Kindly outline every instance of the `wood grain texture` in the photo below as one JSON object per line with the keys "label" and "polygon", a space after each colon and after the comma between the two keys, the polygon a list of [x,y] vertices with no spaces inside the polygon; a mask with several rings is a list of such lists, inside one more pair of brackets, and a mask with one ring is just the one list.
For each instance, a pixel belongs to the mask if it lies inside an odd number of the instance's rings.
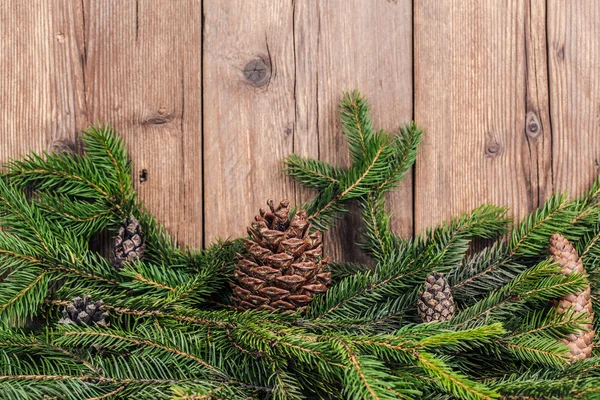
{"label": "wood grain texture", "polygon": [[[183,245],[202,246],[202,153],[200,68],[201,64],[201,0],[180,0],[175,2],[127,0],[106,2],[84,1],[84,42],[83,65],[85,84],[86,112],[90,122],[110,122],[126,141],[132,161],[134,179],[141,200]],[[146,170],[146,180],[135,179]]]}
{"label": "wood grain texture", "polygon": [[547,184],[545,178],[549,144],[544,132],[535,138],[526,132],[527,113],[535,115],[542,125],[545,121],[543,35],[539,30],[543,25],[544,11],[539,2],[507,2],[500,6],[498,1],[453,1],[452,2],[420,1],[415,3],[415,118],[426,130],[423,148],[416,163],[415,202],[415,224],[418,231],[487,202],[509,206],[513,215],[520,217],[538,205],[540,188]]}
{"label": "wood grain texture", "polygon": [[80,3],[58,1],[0,2],[0,87],[2,91],[0,98],[0,107],[3,111],[3,116],[0,120],[0,163],[30,151],[50,151],[57,147],[68,146],[73,148],[79,129],[84,126],[85,117],[82,113],[83,95],[83,79],[79,61],[82,24]]}
{"label": "wood grain texture", "polygon": [[548,4],[548,52],[550,72],[550,97],[553,140],[553,164],[554,182],[557,189],[565,190],[574,195],[587,190],[600,171],[600,8],[595,1],[565,1],[551,0]]}
{"label": "wood grain texture", "polygon": [[[410,121],[412,116],[412,2],[404,0],[389,2],[369,2],[368,6],[362,0],[342,1],[297,1],[295,13],[295,38],[297,82],[296,91],[296,114],[295,151],[301,155],[315,157],[329,162],[347,166],[350,162],[345,138],[342,134],[338,112],[338,105],[342,92],[357,88],[371,101],[374,127],[395,132],[399,126]],[[360,239],[361,216],[358,208],[353,208],[351,212],[326,235],[327,255],[335,260],[366,260],[356,245]],[[394,213],[393,228],[403,234],[412,233],[412,178],[410,173],[399,189],[390,196],[390,206]]]}

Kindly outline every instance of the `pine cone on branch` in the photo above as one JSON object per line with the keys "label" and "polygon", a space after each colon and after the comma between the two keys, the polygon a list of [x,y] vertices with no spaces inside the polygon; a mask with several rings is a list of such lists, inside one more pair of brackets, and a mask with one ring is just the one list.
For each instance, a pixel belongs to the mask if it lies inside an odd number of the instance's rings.
{"label": "pine cone on branch", "polygon": [[143,258],[146,246],[141,224],[133,215],[123,221],[123,224],[115,238],[113,250],[113,265],[118,269],[122,268],[124,262],[132,262]]}
{"label": "pine cone on branch", "polygon": [[442,273],[435,273],[428,275],[422,291],[419,295],[417,302],[419,316],[420,316],[424,323],[447,321],[454,317],[455,311],[455,306],[450,287]]}
{"label": "pine cone on branch", "polygon": [[275,311],[285,311],[304,310],[315,294],[324,293],[331,282],[331,272],[326,271],[327,259],[322,257],[322,236],[320,232],[310,233],[311,226],[305,210],[299,210],[290,221],[289,201],[283,200],[276,207],[273,201],[268,201],[269,210],[262,209],[248,230],[250,237],[244,244],[246,254],[240,257],[234,271],[235,282],[230,284],[233,290],[232,299],[238,310],[253,309]]}
{"label": "pine cone on branch", "polygon": [[65,307],[62,312],[63,317],[57,322],[60,324],[93,325],[104,326],[108,326],[107,319],[109,312],[102,310],[103,302],[99,301],[93,302],[90,295],[84,295],[83,298],[79,297],[75,297],[72,302]]}
{"label": "pine cone on branch", "polygon": [[[557,309],[559,313],[564,313],[570,310],[576,314],[583,315],[585,322],[582,326],[583,329],[567,336],[563,341],[569,347],[571,355],[570,361],[585,359],[591,357],[594,336],[593,323],[594,312],[592,307],[591,290],[589,286],[584,291],[577,293],[568,295],[560,299],[557,304]],[[574,247],[563,235],[556,233],[550,237],[549,252],[555,262],[560,266],[562,275],[567,276],[574,272],[586,274],[582,261]]]}

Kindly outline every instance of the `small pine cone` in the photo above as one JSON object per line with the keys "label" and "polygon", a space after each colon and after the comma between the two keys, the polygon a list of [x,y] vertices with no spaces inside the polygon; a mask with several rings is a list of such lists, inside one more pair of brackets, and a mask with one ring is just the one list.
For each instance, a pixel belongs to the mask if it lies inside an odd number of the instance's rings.
{"label": "small pine cone", "polygon": [[[571,354],[570,361],[585,359],[591,357],[594,336],[593,323],[594,313],[592,307],[591,290],[589,286],[586,289],[578,293],[568,295],[560,299],[557,304],[557,311],[562,314],[568,310],[574,311],[575,315],[583,315],[585,322],[582,326],[583,329],[566,337],[563,341],[569,348]],[[574,272],[586,274],[582,261],[574,247],[563,235],[556,233],[550,237],[549,252],[555,262],[560,266],[562,274],[566,276]]]}
{"label": "small pine cone", "polygon": [[322,236],[320,232],[310,233],[311,225],[304,210],[299,210],[293,218],[289,217],[289,202],[283,199],[278,206],[270,199],[269,210],[261,209],[248,231],[251,239],[244,241],[245,255],[240,255],[234,271],[235,282],[230,284],[233,290],[232,299],[238,310],[299,311],[304,310],[315,294],[324,293],[331,282],[331,273],[326,270],[327,259],[322,257]]}
{"label": "small pine cone", "polygon": [[427,280],[424,284],[423,291],[419,293],[419,297],[417,301],[418,312],[424,323],[447,321],[454,317],[455,311],[455,306],[450,287],[442,273],[434,273],[427,276]]}
{"label": "small pine cone", "polygon": [[132,215],[128,219],[124,220],[123,224],[115,238],[113,250],[113,265],[119,270],[125,262],[132,262],[143,258],[144,252],[146,247],[145,240],[140,222]]}
{"label": "small pine cone", "polygon": [[102,310],[103,302],[99,301],[93,302],[90,295],[84,295],[83,298],[79,297],[75,297],[72,302],[65,307],[62,312],[62,318],[57,322],[60,324],[66,324],[89,325],[108,326],[107,319],[109,312]]}

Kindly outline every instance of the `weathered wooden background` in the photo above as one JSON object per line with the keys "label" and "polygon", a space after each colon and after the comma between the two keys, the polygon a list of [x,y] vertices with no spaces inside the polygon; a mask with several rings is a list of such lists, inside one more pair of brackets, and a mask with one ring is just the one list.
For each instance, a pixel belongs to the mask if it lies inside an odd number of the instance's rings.
{"label": "weathered wooden background", "polygon": [[[219,236],[238,236],[267,197],[306,200],[310,195],[280,173],[280,159],[292,152],[345,164],[349,157],[339,127],[336,106],[343,90],[358,88],[372,100],[375,126],[391,130],[414,118],[427,132],[412,176],[391,198],[396,229],[407,235],[485,202],[509,205],[516,216],[522,216],[555,190],[583,191],[598,173],[600,152],[600,6],[596,0],[454,0],[136,0],[3,0],[0,4],[0,162],[25,152],[78,142],[78,132],[92,122],[110,122],[123,135],[129,147],[135,175],[145,175],[137,185],[143,199],[181,243],[199,246]],[[353,244],[357,236],[358,216],[350,215],[329,236],[329,254],[336,259],[356,259],[359,255]]]}

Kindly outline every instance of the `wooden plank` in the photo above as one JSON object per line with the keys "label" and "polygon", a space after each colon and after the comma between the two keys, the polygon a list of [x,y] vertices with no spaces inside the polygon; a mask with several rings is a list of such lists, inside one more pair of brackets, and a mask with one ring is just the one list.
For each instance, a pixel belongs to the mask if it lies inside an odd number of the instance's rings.
{"label": "wooden plank", "polygon": [[57,1],[36,1],[26,2],[11,0],[0,2],[0,69],[2,73],[0,77],[0,107],[4,112],[0,122],[0,163],[33,150],[38,151],[75,147],[75,140],[85,118],[81,111],[83,100],[83,82],[79,59],[80,52],[79,39],[82,35],[81,3]]}
{"label": "wooden plank", "polygon": [[[265,0],[251,3],[239,1],[221,3],[205,2],[204,91],[206,230],[209,240],[217,236],[237,236],[245,234],[244,228],[267,198],[291,197],[299,204],[313,195],[299,189],[280,172],[280,159],[292,152],[346,165],[349,159],[346,145],[340,129],[337,108],[342,91],[358,88],[372,100],[375,126],[392,130],[411,119],[412,111],[411,46],[411,1],[375,3],[366,8],[362,1],[336,1],[324,3],[316,1],[272,2]],[[358,239],[359,214],[355,211],[327,236],[327,255],[336,260],[357,260],[360,253],[355,244]],[[395,227],[405,233],[412,231],[412,196],[410,176],[400,190],[391,197],[395,213]]]}
{"label": "wooden plank", "polygon": [[[423,149],[416,164],[415,223],[418,231],[487,202],[509,206],[512,214],[521,217],[537,205],[548,189],[547,169],[550,144],[544,86],[543,34],[539,31],[545,17],[543,2],[507,2],[501,6],[495,1],[440,2],[432,0],[415,2],[415,119],[426,128]],[[531,122],[534,118],[539,126],[536,131]]]}
{"label": "wooden plank", "polygon": [[[343,91],[358,89],[371,101],[374,127],[395,132],[401,124],[409,122],[412,118],[412,4],[410,0],[371,2],[366,7],[364,1],[358,0],[347,1],[339,0],[325,2],[313,1],[296,2],[295,16],[296,82],[296,114],[295,151],[302,155],[316,157],[329,162],[348,165],[349,157],[346,143],[341,131],[338,113],[338,103]],[[360,212],[355,207],[326,237],[327,255],[334,260],[366,260],[355,243],[361,240],[359,232],[361,225]],[[393,228],[402,234],[412,233],[412,177],[410,173],[401,186],[389,197],[390,206],[394,213]]]}
{"label": "wooden plank", "polygon": [[286,179],[281,171],[281,159],[292,152],[294,132],[294,71],[292,3],[266,0],[247,1],[236,0],[224,2],[204,2],[204,57],[203,76],[204,102],[205,228],[208,243],[218,237],[237,237],[246,235],[245,229],[268,199],[292,198],[293,190],[291,182]]}
{"label": "wooden plank", "polygon": [[550,0],[548,4],[548,48],[550,76],[550,97],[553,140],[553,164],[554,182],[557,188],[565,190],[574,195],[587,190],[600,171],[600,9],[595,1],[568,1]]}
{"label": "wooden plank", "polygon": [[141,200],[183,245],[202,246],[202,219],[203,207],[202,194],[201,69],[201,0],[182,0],[174,2],[164,2],[151,0],[102,2],[86,0],[84,4],[84,57],[85,95],[89,121],[110,122],[125,139],[131,156],[134,178]]}
{"label": "wooden plank", "polygon": [[526,67],[525,71],[526,91],[525,105],[526,109],[524,135],[528,147],[530,164],[529,173],[529,185],[534,207],[541,205],[550,196],[556,192],[552,178],[552,127],[550,121],[550,108],[548,88],[548,67],[546,22],[546,0],[530,0],[526,3],[525,12],[525,49]]}

